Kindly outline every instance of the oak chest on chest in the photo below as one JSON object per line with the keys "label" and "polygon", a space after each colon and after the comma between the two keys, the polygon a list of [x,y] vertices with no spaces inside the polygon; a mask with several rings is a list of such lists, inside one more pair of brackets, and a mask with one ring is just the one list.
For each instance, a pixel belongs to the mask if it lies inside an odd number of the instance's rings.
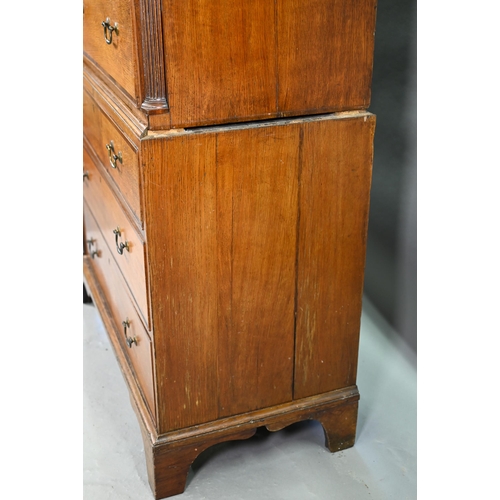
{"label": "oak chest on chest", "polygon": [[366,109],[369,104],[375,16],[374,0],[241,1],[84,0],[84,139],[83,143],[84,279],[113,343],[143,433],[150,484],[157,499],[183,492],[190,463],[206,448],[221,441],[251,437],[260,425],[276,431],[296,421],[313,418],[322,422],[329,450],[341,450],[354,444],[358,398],[356,374],[375,119]]}

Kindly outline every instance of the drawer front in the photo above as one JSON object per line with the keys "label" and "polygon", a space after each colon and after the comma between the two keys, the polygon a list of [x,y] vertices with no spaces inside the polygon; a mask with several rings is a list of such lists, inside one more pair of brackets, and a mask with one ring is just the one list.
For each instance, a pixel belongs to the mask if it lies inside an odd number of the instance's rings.
{"label": "drawer front", "polygon": [[92,259],[94,270],[103,289],[118,329],[122,333],[119,340],[131,365],[151,411],[155,415],[152,355],[152,346],[148,335],[127,292],[127,288],[108,247],[104,241],[97,222],[84,202],[84,213],[86,236],[86,243],[88,247],[88,252]]}
{"label": "drawer front", "polygon": [[[83,31],[83,52],[94,61],[108,74],[137,102],[138,98],[137,72],[133,15],[132,0],[84,0]],[[102,23],[108,23],[105,28]]]}
{"label": "drawer front", "polygon": [[145,244],[125,213],[118,203],[112,191],[85,149],[84,150],[84,170],[86,174],[83,187],[84,197],[93,213],[109,248],[129,287],[131,292],[146,323],[150,327],[149,317],[147,275],[145,264]]}
{"label": "drawer front", "polygon": [[84,134],[89,142],[128,206],[137,219],[142,223],[140,179],[139,161],[137,152],[114,125],[111,121],[100,109],[90,96],[84,91],[83,98],[83,120]]}

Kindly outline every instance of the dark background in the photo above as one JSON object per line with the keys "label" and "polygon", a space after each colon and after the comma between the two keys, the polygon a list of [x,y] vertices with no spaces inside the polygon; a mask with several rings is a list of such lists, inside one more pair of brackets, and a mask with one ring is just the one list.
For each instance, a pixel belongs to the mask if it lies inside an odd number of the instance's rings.
{"label": "dark background", "polygon": [[372,91],[370,111],[377,115],[377,124],[375,136],[373,174],[365,278],[365,293],[368,298],[396,330],[416,352],[417,344],[417,291],[416,276],[417,272],[416,173],[416,121],[416,31],[416,0],[378,0]]}

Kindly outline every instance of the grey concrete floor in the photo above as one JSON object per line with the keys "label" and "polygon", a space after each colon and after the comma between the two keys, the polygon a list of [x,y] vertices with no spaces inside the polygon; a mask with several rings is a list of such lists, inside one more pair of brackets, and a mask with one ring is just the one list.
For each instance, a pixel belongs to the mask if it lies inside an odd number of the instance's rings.
{"label": "grey concrete floor", "polygon": [[[366,298],[363,310],[358,375],[358,386],[361,395],[356,443],[351,449],[332,454],[324,447],[323,429],[319,423],[311,421],[296,424],[276,433],[260,430],[249,440],[224,443],[208,449],[196,459],[189,473],[185,492],[176,498],[187,500],[359,500],[411,500],[417,498],[417,453],[416,418],[417,392],[415,355],[388,326]],[[143,446],[139,426],[129,400],[128,391],[100,318],[92,305],[83,305],[84,375],[83,425],[84,448],[84,500],[153,499],[147,478]]]}

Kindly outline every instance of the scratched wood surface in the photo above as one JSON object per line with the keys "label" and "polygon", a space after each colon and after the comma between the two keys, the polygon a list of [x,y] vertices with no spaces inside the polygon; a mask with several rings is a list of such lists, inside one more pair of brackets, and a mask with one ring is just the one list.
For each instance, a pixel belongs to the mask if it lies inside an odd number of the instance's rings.
{"label": "scratched wood surface", "polygon": [[276,110],[276,68],[275,51],[274,2],[259,0],[216,1],[212,0],[164,0],[163,17],[168,97],[173,127],[186,127],[214,123],[231,122],[270,117]]}
{"label": "scratched wood surface", "polygon": [[299,126],[243,130],[228,133],[188,135],[167,140],[144,140],[142,154],[145,172],[147,227],[155,332],[156,362],[159,385],[159,416],[161,428],[170,430],[292,400],[294,306],[295,284],[298,146]]}
{"label": "scratched wood surface", "polygon": [[360,109],[367,109],[370,103],[376,7],[376,0],[277,0],[278,19],[277,26],[278,51],[277,56],[279,83],[279,110],[287,114],[307,114],[328,111]]}
{"label": "scratched wood surface", "polygon": [[299,200],[300,216],[298,248],[297,312],[294,399],[301,398],[355,384],[364,272],[372,161],[373,136],[376,118],[372,115],[359,119],[305,123]]}
{"label": "scratched wood surface", "polygon": [[376,9],[376,0],[278,0],[271,2],[264,0],[187,0],[183,2],[163,0],[163,38],[165,50],[167,87],[172,127],[176,128],[273,118],[281,116],[297,116],[327,112],[369,108],[370,100]]}
{"label": "scratched wood surface", "polygon": [[293,369],[295,279],[299,142],[300,125],[296,124],[286,127],[252,128],[218,134],[217,190],[219,194],[217,207],[218,221],[219,291],[219,416],[226,416],[274,405],[291,400]]}
{"label": "scratched wood surface", "polygon": [[145,181],[145,201],[147,234],[149,254],[155,347],[155,357],[158,385],[158,415],[160,431],[176,429],[215,419],[218,415],[217,406],[217,298],[215,149],[216,139],[214,134],[178,137],[170,140],[143,140],[142,157]]}
{"label": "scratched wood surface", "polygon": [[[114,343],[124,346],[119,320],[131,305],[132,326],[139,327],[140,348],[128,357],[117,351],[143,431],[151,484],[156,497],[181,493],[190,463],[201,450],[225,439],[248,438],[259,424],[275,431],[301,419],[316,418],[323,424],[331,451],[353,445],[357,412],[356,375],[375,117],[363,111],[369,106],[377,0],[121,0],[84,0],[83,39],[85,74],[84,120],[86,225],[88,234],[99,234],[105,246],[102,258],[85,255],[86,279]],[[124,256],[117,256],[113,230],[119,224],[132,250]],[[110,167],[105,146],[111,139],[124,158],[116,170]],[[102,24],[106,17],[120,25],[111,45],[106,44]]]}
{"label": "scratched wood surface", "polygon": [[153,136],[142,142],[142,157],[145,180],[146,221],[158,389],[160,433],[275,405],[355,384],[371,168],[374,116],[365,113],[356,117],[326,117],[208,130],[198,133],[184,132]]}

